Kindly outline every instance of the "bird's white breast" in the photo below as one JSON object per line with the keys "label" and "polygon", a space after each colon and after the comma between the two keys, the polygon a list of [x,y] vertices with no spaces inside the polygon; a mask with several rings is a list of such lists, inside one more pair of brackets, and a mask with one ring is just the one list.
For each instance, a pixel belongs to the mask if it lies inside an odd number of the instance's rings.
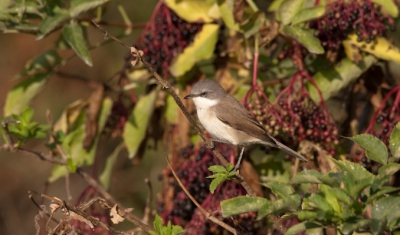
{"label": "bird's white breast", "polygon": [[198,117],[204,128],[215,138],[222,142],[226,142],[230,143],[234,145],[239,145],[242,141],[243,135],[244,133],[233,128],[219,120],[216,115],[214,111],[214,106],[219,102],[216,100],[212,100],[205,98],[201,97],[197,97],[193,99],[195,105],[196,105]]}

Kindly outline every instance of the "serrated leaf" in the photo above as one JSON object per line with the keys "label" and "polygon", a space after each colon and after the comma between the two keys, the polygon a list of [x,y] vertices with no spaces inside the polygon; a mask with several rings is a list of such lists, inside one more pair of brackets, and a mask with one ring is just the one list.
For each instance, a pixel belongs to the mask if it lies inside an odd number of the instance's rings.
{"label": "serrated leaf", "polygon": [[53,30],[63,22],[69,19],[71,17],[70,16],[67,10],[63,9],[62,9],[57,6],[58,7],[55,7],[52,13],[47,15],[42,21],[39,27],[38,34],[36,39],[39,40],[41,39]]}
{"label": "serrated leaf", "polygon": [[389,148],[392,154],[392,158],[396,159],[400,159],[400,123],[397,123],[395,127],[393,129],[390,135],[389,142]]}
{"label": "serrated leaf", "polygon": [[141,98],[137,103],[129,117],[128,122],[126,122],[123,133],[124,141],[129,153],[129,159],[135,157],[137,151],[145,137],[147,132],[148,125],[154,110],[155,103],[157,96],[157,91],[152,91],[152,92]]}
{"label": "serrated leaf", "polygon": [[227,177],[226,175],[222,175],[219,177],[217,177],[212,180],[210,184],[209,191],[210,189],[211,194],[214,194],[215,191],[218,186],[229,179]]}
{"label": "serrated leaf", "polygon": [[188,71],[194,66],[196,62],[206,59],[210,58],[213,54],[218,37],[219,26],[215,24],[204,24],[201,31],[197,33],[194,40],[192,44],[185,48],[182,54],[178,56],[170,67],[170,71],[173,76],[177,77],[181,76]]}
{"label": "serrated leaf", "polygon": [[395,18],[397,18],[399,12],[397,4],[392,0],[373,0],[371,1],[382,6],[385,11],[390,15]]}
{"label": "serrated leaf", "polygon": [[[315,74],[313,78],[319,90],[323,91],[322,96],[323,99],[326,100],[336,95],[342,88],[347,87],[350,83],[354,81],[363,73],[367,70],[374,64],[378,61],[374,56],[366,56],[357,64],[353,62],[348,58],[343,59],[330,69],[320,71]],[[306,84],[311,97],[315,102],[320,102],[320,97],[315,86],[310,83]]]}
{"label": "serrated leaf", "polygon": [[247,212],[254,211],[258,211],[264,204],[271,203],[270,201],[264,198],[258,197],[239,196],[234,198],[228,199],[221,202],[221,208],[223,217],[228,217],[234,215],[241,214]]}
{"label": "serrated leaf", "polygon": [[[388,217],[392,214],[397,214],[394,212],[399,211],[400,207],[400,197],[398,196],[390,196],[379,199],[371,207],[370,214],[371,212],[371,229],[373,233],[377,234],[387,227],[386,221],[387,223]],[[389,218],[393,220],[397,218],[391,217]],[[398,212],[397,215],[398,217]]]}
{"label": "serrated leaf", "polygon": [[5,117],[6,117],[12,114],[20,114],[28,105],[33,98],[41,91],[48,80],[53,73],[45,73],[43,74],[37,74],[24,80],[13,87],[8,94],[6,100],[3,112]]}
{"label": "serrated leaf", "polygon": [[77,16],[82,13],[95,8],[99,6],[108,2],[110,0],[71,0],[71,6],[69,10],[69,13],[72,18],[76,17]]}
{"label": "serrated leaf", "polygon": [[351,162],[332,159],[333,162],[337,165],[339,169],[345,173],[343,178],[343,182],[345,186],[345,190],[348,195],[354,200],[358,198],[361,191],[366,187],[372,184],[372,183],[376,176],[373,175],[360,165],[356,163]]}
{"label": "serrated leaf", "polygon": [[296,14],[291,21],[291,22],[293,25],[305,22],[312,20],[317,19],[324,15],[326,7],[324,6],[314,6],[316,7],[307,8],[303,9]]}
{"label": "serrated leaf", "polygon": [[79,24],[75,22],[72,22],[63,26],[62,34],[64,38],[77,54],[88,66],[92,66],[92,62],[89,51],[87,45],[87,41],[82,28]]}
{"label": "serrated leaf", "polygon": [[[320,186],[319,184],[319,188],[324,195],[326,200],[328,203],[332,208],[335,213],[335,215],[340,215],[342,211],[341,206],[336,196],[336,192],[330,187],[326,185],[321,184]],[[348,196],[348,201],[350,201],[350,199]],[[345,193],[344,195],[346,195]]]}
{"label": "serrated leaf", "polygon": [[360,228],[365,226],[369,224],[370,221],[361,217],[351,217],[347,219],[346,219],[343,224],[341,229],[339,230],[344,234],[352,234],[352,233]]}
{"label": "serrated leaf", "polygon": [[215,14],[217,6],[216,6],[214,1],[201,1],[183,0],[179,1],[173,0],[164,0],[165,4],[177,14],[181,18],[188,22],[197,22],[210,23],[218,19],[219,19],[219,14]]}
{"label": "serrated leaf", "polygon": [[62,60],[58,53],[55,50],[51,49],[41,54],[32,61],[29,61],[25,66],[25,67],[20,73],[19,77],[25,76],[28,75],[32,75],[45,72],[50,71],[55,67],[60,64]]}
{"label": "serrated leaf", "polygon": [[294,210],[298,207],[300,206],[301,200],[299,195],[291,195],[284,198],[271,202],[265,204],[259,209],[257,218],[258,220],[265,217],[266,216],[273,213],[277,213],[285,211],[285,212],[291,209]]}
{"label": "serrated leaf", "polygon": [[378,191],[372,195],[369,196],[365,203],[368,204],[369,204],[379,198],[385,195],[399,190],[400,189],[388,186],[383,187],[379,188],[379,191]]}
{"label": "serrated leaf", "polygon": [[293,235],[298,234],[309,229],[318,228],[323,226],[313,222],[303,222],[295,225],[288,229],[285,235]]}
{"label": "serrated leaf", "polygon": [[271,189],[272,193],[278,198],[276,199],[282,199],[288,197],[294,193],[294,190],[292,186],[281,182],[270,182],[263,184],[263,185]]}
{"label": "serrated leaf", "polygon": [[392,175],[398,171],[400,170],[400,164],[396,163],[390,163],[388,164],[383,166],[379,168],[378,173],[378,175]]}
{"label": "serrated leaf", "polygon": [[322,54],[325,52],[318,38],[316,38],[311,30],[307,29],[297,26],[284,26],[282,32],[286,35],[294,39],[304,46],[310,53],[318,54]]}
{"label": "serrated leaf", "polygon": [[327,200],[324,195],[322,195],[319,193],[315,193],[308,197],[303,199],[302,208],[302,209],[307,210],[318,209],[325,213],[328,213],[329,215],[333,215],[333,209],[332,207]]}
{"label": "serrated leaf", "polygon": [[103,186],[104,188],[108,190],[109,188],[110,182],[112,175],[113,168],[117,158],[120,152],[124,146],[125,145],[121,144],[120,145],[116,147],[112,153],[108,156],[103,170],[100,176],[99,177],[99,181]]}
{"label": "serrated leaf", "polygon": [[370,159],[379,163],[383,165],[387,164],[388,158],[388,154],[387,149],[384,143],[377,138],[371,135],[367,134],[363,134],[348,138],[352,140],[356,143],[366,151],[366,156]]}
{"label": "serrated leaf", "polygon": [[214,165],[212,166],[211,166],[207,169],[210,171],[216,173],[225,173],[227,172],[225,168],[226,167],[224,167],[220,165]]}
{"label": "serrated leaf", "polygon": [[230,172],[234,169],[234,165],[230,163],[228,163],[226,167],[226,171],[229,172]]}
{"label": "serrated leaf", "polygon": [[399,48],[392,44],[390,41],[383,37],[378,37],[370,42],[371,43],[367,43],[364,41],[358,42],[357,40],[358,36],[357,35],[353,33],[354,34],[349,34],[348,37],[347,41],[352,45],[356,46],[357,47],[361,50],[369,53],[379,58],[384,60],[393,61],[399,64],[400,64],[400,52]]}
{"label": "serrated leaf", "polygon": [[297,13],[303,9],[304,5],[304,0],[285,0],[280,4],[279,11],[279,18],[283,25],[287,25],[291,23],[293,18]]}

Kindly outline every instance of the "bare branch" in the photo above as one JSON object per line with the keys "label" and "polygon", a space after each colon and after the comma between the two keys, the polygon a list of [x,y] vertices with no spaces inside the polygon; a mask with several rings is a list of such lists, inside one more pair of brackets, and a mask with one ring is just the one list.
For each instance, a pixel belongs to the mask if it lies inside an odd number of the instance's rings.
{"label": "bare branch", "polygon": [[146,200],[146,207],[145,207],[143,219],[142,218],[143,223],[148,224],[149,222],[150,215],[151,211],[151,206],[153,194],[152,185],[149,179],[147,178],[144,180],[147,185],[148,189],[148,196]]}

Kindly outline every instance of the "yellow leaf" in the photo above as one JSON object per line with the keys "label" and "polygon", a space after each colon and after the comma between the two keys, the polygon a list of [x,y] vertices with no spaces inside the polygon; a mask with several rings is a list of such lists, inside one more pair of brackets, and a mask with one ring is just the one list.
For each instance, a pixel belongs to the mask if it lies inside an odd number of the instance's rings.
{"label": "yellow leaf", "polygon": [[219,12],[215,10],[218,8],[214,1],[203,1],[183,0],[177,1],[179,0],[165,0],[165,2],[169,8],[173,10],[179,17],[189,22],[200,22],[209,23],[214,21],[220,18]]}
{"label": "yellow leaf", "polygon": [[170,71],[173,76],[177,77],[181,76],[191,69],[195,64],[197,62],[205,59],[209,59],[213,54],[218,37],[219,27],[217,24],[205,24],[202,29],[195,37],[194,42],[190,46],[186,47],[182,54],[178,56],[170,67]]}
{"label": "yellow leaf", "polygon": [[391,61],[393,61],[399,64],[400,64],[400,55],[399,48],[398,48],[387,40],[387,39],[382,37],[378,37],[374,40],[369,43],[367,43],[364,41],[358,42],[357,39],[357,35],[355,34],[350,34],[347,40],[343,42],[346,43],[351,43],[349,44],[354,45],[357,47],[361,50],[369,53],[375,56],[380,59]]}

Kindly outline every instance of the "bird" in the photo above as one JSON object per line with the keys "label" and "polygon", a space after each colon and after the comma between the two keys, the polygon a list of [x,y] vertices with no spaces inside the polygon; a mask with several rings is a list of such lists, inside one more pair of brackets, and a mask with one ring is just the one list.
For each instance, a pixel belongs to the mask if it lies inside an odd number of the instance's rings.
{"label": "bird", "polygon": [[255,144],[259,144],[280,149],[289,154],[298,158],[303,161],[307,161],[307,159],[280,142],[268,133],[265,129],[250,113],[238,100],[227,92],[215,81],[209,79],[205,79],[196,83],[192,88],[190,94],[184,97],[184,99],[192,99],[196,108],[198,118],[202,125],[212,136],[211,141],[223,143],[230,145],[239,146],[241,149],[240,155],[234,169],[239,169],[241,160],[246,146]]}

